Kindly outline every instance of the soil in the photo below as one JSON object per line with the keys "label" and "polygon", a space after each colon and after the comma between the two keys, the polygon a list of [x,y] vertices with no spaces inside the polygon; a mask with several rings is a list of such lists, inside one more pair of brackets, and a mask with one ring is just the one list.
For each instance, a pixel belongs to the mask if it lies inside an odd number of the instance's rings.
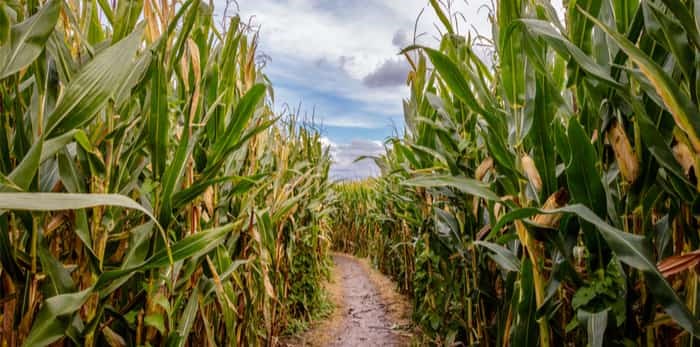
{"label": "soil", "polygon": [[287,346],[322,346],[335,347],[358,346],[409,346],[411,336],[407,329],[410,323],[410,307],[405,297],[395,292],[394,285],[390,280],[371,268],[367,261],[343,254],[333,254],[334,265],[332,281],[328,284],[327,289],[336,308],[331,316],[319,323],[308,332],[287,342]]}

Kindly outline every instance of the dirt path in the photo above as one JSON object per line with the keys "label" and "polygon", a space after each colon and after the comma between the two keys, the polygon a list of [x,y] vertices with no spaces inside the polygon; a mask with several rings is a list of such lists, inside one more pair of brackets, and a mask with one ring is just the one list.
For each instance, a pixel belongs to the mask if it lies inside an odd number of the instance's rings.
{"label": "dirt path", "polygon": [[332,316],[313,329],[289,344],[291,346],[324,346],[335,347],[358,346],[408,346],[410,342],[409,334],[404,330],[400,330],[408,325],[410,309],[405,298],[395,292],[393,283],[370,267],[366,260],[361,260],[344,254],[335,254],[333,257],[335,265],[334,272],[334,280],[329,285],[328,289],[337,308]]}

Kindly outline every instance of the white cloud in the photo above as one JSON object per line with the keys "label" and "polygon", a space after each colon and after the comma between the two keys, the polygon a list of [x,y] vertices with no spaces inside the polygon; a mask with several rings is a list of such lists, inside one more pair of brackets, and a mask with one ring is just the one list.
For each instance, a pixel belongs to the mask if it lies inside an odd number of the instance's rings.
{"label": "white cloud", "polygon": [[363,84],[368,87],[373,88],[393,87],[396,86],[405,85],[409,69],[409,64],[402,57],[397,59],[388,59],[373,72],[363,78]]}
{"label": "white cloud", "polygon": [[388,120],[384,119],[385,120],[373,118],[366,116],[362,116],[356,115],[354,116],[336,116],[331,118],[327,118],[323,121],[322,125],[327,126],[348,128],[365,129],[374,129],[383,128],[387,126],[389,122]]}
{"label": "white cloud", "polygon": [[333,161],[330,174],[333,179],[356,179],[371,176],[375,176],[379,174],[379,169],[372,159],[356,161],[359,157],[366,156],[378,156],[384,153],[384,148],[382,143],[378,141],[358,140],[354,140],[350,143],[346,144],[338,144],[326,137],[322,137],[321,141],[324,145],[329,146]]}
{"label": "white cloud", "polygon": [[399,49],[409,45],[410,44],[410,40],[408,34],[408,33],[405,29],[401,28],[396,31],[392,39],[392,44]]}
{"label": "white cloud", "polygon": [[[340,57],[354,57],[343,65],[345,70],[355,79],[360,79],[367,75],[388,58],[396,55],[399,49],[392,43],[396,43],[397,33],[403,33],[404,39],[397,41],[403,44],[409,43],[412,37],[414,23],[421,10],[425,9],[418,26],[418,32],[428,34],[421,39],[423,43],[436,44],[433,35],[437,32],[433,24],[439,22],[426,0],[367,0],[339,1],[317,0],[258,0],[253,2],[241,2],[240,7],[242,18],[255,17],[253,22],[261,26],[262,47],[265,52],[273,57],[282,54],[287,56],[291,55],[307,61],[326,59],[330,61],[340,61]],[[488,0],[473,0],[468,3],[463,1],[453,1],[453,11],[462,13],[467,20],[467,24],[462,24],[465,29],[472,26],[484,34],[490,33],[490,26],[487,19],[488,12],[481,7],[491,2]]]}

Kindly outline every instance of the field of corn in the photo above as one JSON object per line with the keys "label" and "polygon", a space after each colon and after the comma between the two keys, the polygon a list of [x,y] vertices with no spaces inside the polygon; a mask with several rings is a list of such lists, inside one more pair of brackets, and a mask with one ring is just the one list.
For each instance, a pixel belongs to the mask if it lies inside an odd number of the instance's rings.
{"label": "field of corn", "polygon": [[[300,118],[273,112],[274,91],[257,56],[258,34],[238,18],[215,17],[214,4],[199,1],[99,0],[0,0],[0,346],[272,346],[329,308],[322,284],[329,277],[331,248],[367,257],[412,298],[417,345],[538,346],[695,346],[700,332],[700,181],[700,2],[688,0],[564,0],[564,17],[546,0],[497,0],[492,5],[493,40],[459,34],[457,19],[440,0],[429,0],[443,33],[438,47],[409,46],[402,52],[410,65],[410,97],[404,101],[405,127],[402,135],[386,140],[386,154],[373,159],[381,169],[380,177],[334,184],[328,176],[332,159],[317,130]],[[474,52],[477,42],[493,47],[487,58]]]}
{"label": "field of corn", "polygon": [[317,314],[325,304],[320,284],[328,272],[328,204],[330,155],[322,146],[319,133],[291,116],[280,117],[271,111],[272,88],[256,61],[257,36],[235,17],[221,24],[214,20],[212,4],[191,0],[182,2],[57,0],[41,1],[0,1],[0,318],[0,346],[212,346],[275,345],[280,334]]}
{"label": "field of corn", "polygon": [[483,59],[474,52],[477,38],[458,35],[454,18],[438,0],[430,0],[444,34],[437,48],[410,46],[403,51],[412,68],[408,78],[411,94],[404,104],[406,130],[386,143],[386,154],[374,159],[382,172],[381,177],[337,186],[339,215],[332,227],[334,248],[370,257],[376,267],[394,278],[402,290],[411,295],[421,344],[499,346],[695,346],[699,341],[700,293],[697,266],[700,261],[700,68],[700,2],[683,0],[564,0],[565,16],[546,0],[495,0],[492,15],[493,55]]}

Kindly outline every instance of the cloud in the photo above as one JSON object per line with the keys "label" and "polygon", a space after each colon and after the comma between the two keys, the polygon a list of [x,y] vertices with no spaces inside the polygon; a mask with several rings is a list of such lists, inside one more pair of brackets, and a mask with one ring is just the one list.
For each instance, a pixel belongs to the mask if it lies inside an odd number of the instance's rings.
{"label": "cloud", "polygon": [[351,115],[349,116],[339,116],[329,117],[323,120],[322,125],[327,126],[348,128],[361,129],[375,129],[387,127],[390,122],[391,121],[387,120],[383,123],[381,119],[377,119],[370,116]]}
{"label": "cloud", "polygon": [[388,59],[377,69],[368,75],[363,80],[363,84],[368,87],[373,88],[378,88],[402,85],[406,83],[407,75],[409,71],[409,67],[406,61],[402,58],[396,59]]}
{"label": "cloud", "polygon": [[286,103],[295,107],[301,102],[304,109],[315,108],[315,113],[324,125],[371,129],[390,126],[392,122],[402,124],[403,115],[402,100],[409,95],[407,86],[397,86],[371,90],[360,81],[353,78],[341,70],[339,66],[324,62],[307,62],[282,57],[273,59],[265,72],[273,83],[275,90],[275,102],[277,111],[281,111]]}
{"label": "cloud", "polygon": [[370,176],[375,176],[379,174],[379,169],[372,160],[355,161],[360,157],[365,156],[378,156],[384,153],[384,146],[380,141],[362,140],[357,139],[345,144],[339,144],[326,137],[322,137],[321,141],[324,145],[329,146],[333,161],[331,168],[330,176],[334,179],[344,180],[349,179],[358,179]]}
{"label": "cloud", "polygon": [[[402,57],[397,57],[398,51],[412,41],[416,19],[421,10],[425,10],[417,24],[418,44],[435,47],[439,44],[436,27],[442,27],[426,0],[363,0],[341,1],[315,0],[258,0],[240,2],[240,15],[246,23],[251,18],[253,26],[260,27],[259,51],[270,58],[264,71],[275,87],[275,109],[282,112],[285,104],[295,107],[302,103],[302,112],[312,110],[320,124],[332,128],[327,137],[333,142],[336,161],[332,170],[337,177],[353,178],[376,174],[378,170],[372,161],[353,163],[355,156],[380,153],[384,150],[375,140],[381,140],[403,126],[402,100],[410,95],[405,82],[408,68]],[[453,10],[464,14],[467,22],[460,25],[461,33],[472,27],[487,35],[490,31],[487,13],[479,8],[491,0],[453,1]],[[224,0],[215,0],[215,10],[220,14],[224,7]]]}
{"label": "cloud", "polygon": [[394,34],[393,38],[392,39],[392,44],[396,47],[401,49],[408,45],[410,43],[407,31],[404,29],[398,29]]}

